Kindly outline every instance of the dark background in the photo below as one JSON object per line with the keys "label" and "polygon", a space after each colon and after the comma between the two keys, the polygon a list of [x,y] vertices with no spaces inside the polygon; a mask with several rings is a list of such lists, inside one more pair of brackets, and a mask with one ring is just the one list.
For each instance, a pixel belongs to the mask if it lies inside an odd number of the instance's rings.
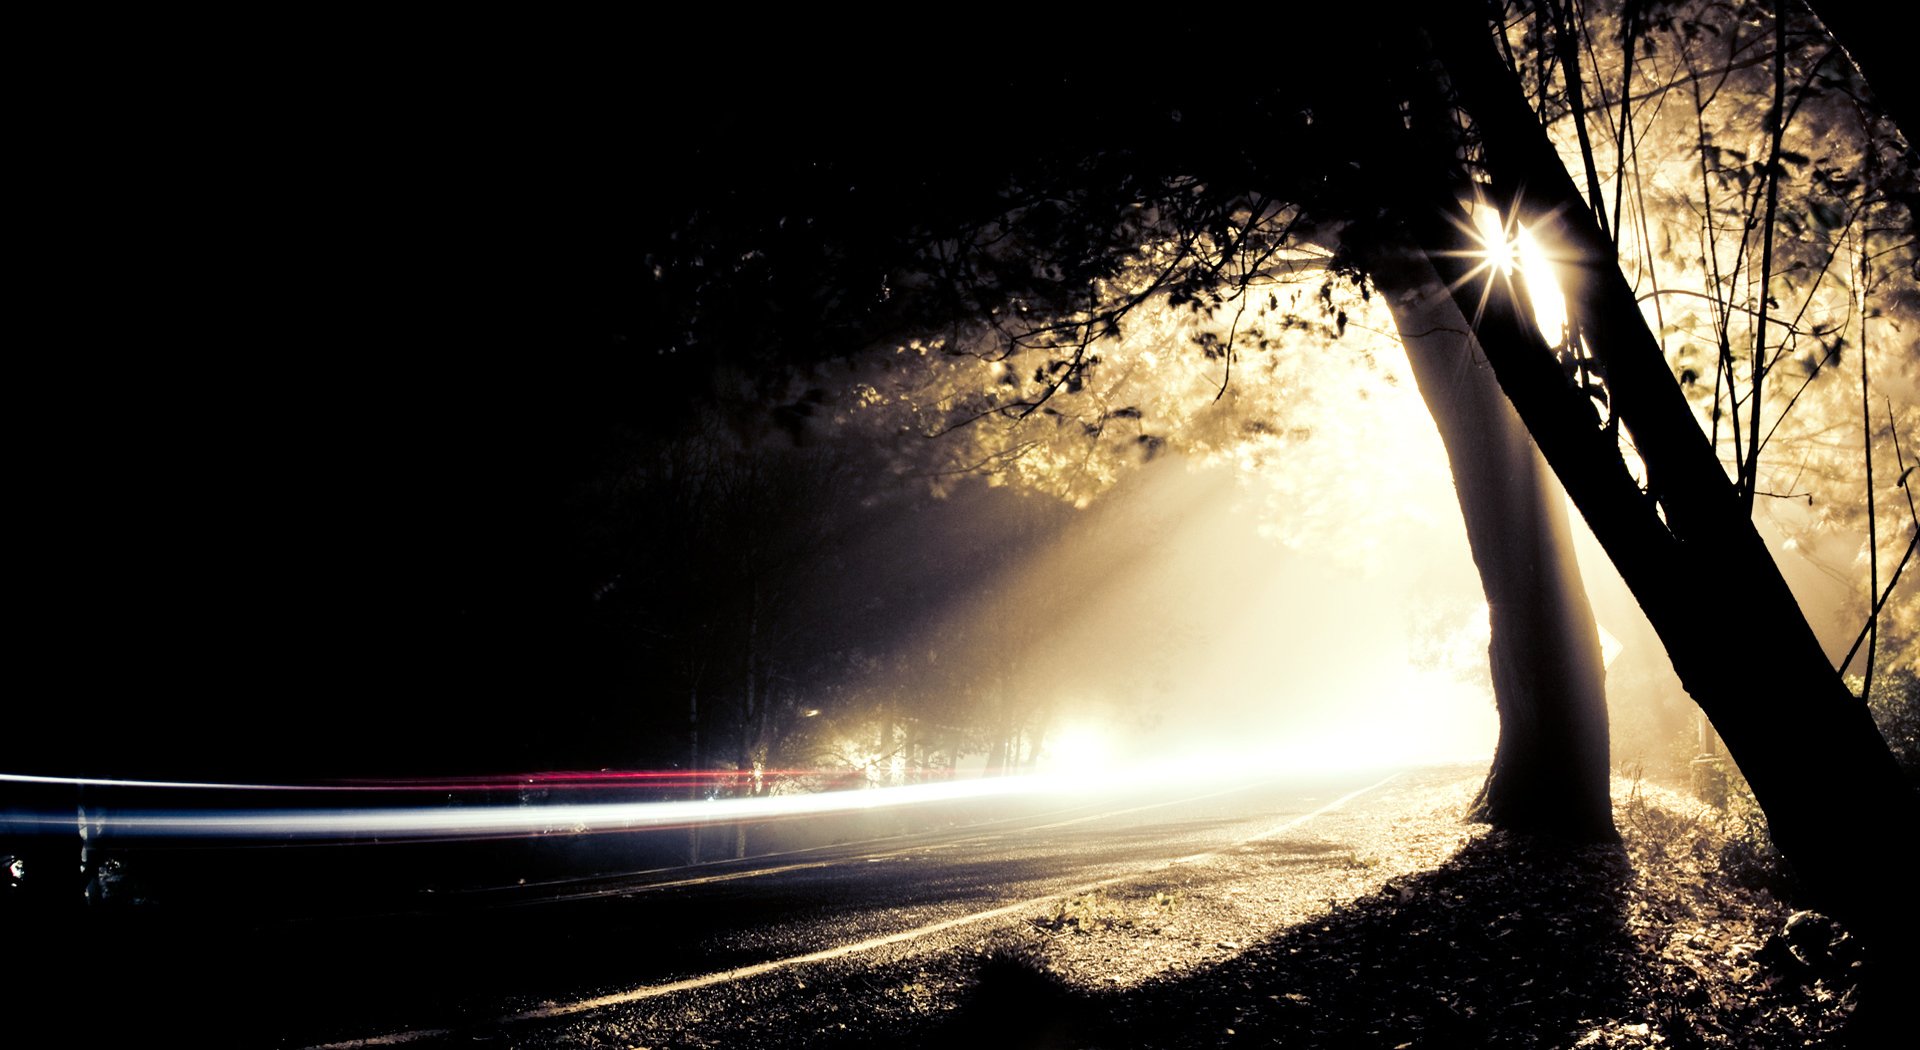
{"label": "dark background", "polygon": [[619,762],[596,735],[618,659],[582,650],[583,600],[597,582],[578,549],[590,513],[573,497],[647,434],[670,432],[702,396],[722,348],[666,353],[665,305],[646,295],[646,248],[696,206],[761,208],[796,181],[906,162],[921,174],[861,197],[832,218],[857,241],[864,217],[967,206],[943,191],[1057,129],[1113,85],[1085,71],[1140,39],[1132,29],[1078,35],[1066,49],[978,21],[900,43],[903,54],[851,50],[834,25],[757,23],[690,39],[647,27],[361,26],[265,31],[245,47],[211,54],[191,25],[51,32],[42,42],[17,165],[13,216],[23,266],[6,398],[14,472],[12,594],[18,663],[0,767],[32,773],[223,778],[478,770]]}

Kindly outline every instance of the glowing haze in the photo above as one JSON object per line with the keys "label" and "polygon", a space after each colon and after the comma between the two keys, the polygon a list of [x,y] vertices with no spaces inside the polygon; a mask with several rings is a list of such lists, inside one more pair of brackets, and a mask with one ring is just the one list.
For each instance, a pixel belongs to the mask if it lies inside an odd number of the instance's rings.
{"label": "glowing haze", "polygon": [[[1256,286],[1227,359],[1192,346],[1204,325],[1179,309],[1146,310],[1120,339],[1103,343],[1087,389],[1013,425],[991,418],[909,447],[918,470],[985,461],[999,465],[991,480],[1080,506],[1072,527],[1003,570],[1006,583],[955,601],[927,639],[990,638],[993,643],[959,658],[1007,661],[1014,704],[1036,718],[1039,769],[1190,758],[1205,766],[1357,766],[1488,756],[1497,730],[1486,666],[1487,615],[1441,444],[1383,309],[1355,289],[1331,280],[1305,255],[1294,272]],[[842,425],[908,420],[925,434],[939,431],[947,412],[973,410],[1003,387],[1002,373],[1034,366],[915,343],[901,350],[921,361],[859,388]],[[1338,317],[1338,330],[1300,327],[1289,320],[1317,309]],[[988,759],[976,754],[961,768],[984,769]],[[903,674],[895,688],[911,692],[916,682]]]}

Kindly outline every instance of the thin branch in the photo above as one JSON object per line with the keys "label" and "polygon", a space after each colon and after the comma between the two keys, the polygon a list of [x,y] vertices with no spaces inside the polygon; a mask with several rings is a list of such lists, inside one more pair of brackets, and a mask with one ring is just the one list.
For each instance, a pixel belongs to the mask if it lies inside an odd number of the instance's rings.
{"label": "thin branch", "polygon": [[[1869,577],[1867,594],[1871,602],[1877,586],[1877,526],[1872,457],[1873,430],[1871,421],[1869,384],[1868,321],[1864,297],[1860,293],[1869,278],[1867,265],[1863,259],[1860,266],[1860,283],[1852,290],[1859,301],[1860,317],[1860,362],[1863,451],[1866,477]],[[1877,648],[1877,611],[1868,619],[1869,637],[1865,670],[1863,678],[1862,697],[1870,696]]]}
{"label": "thin branch", "polygon": [[1617,245],[1618,241],[1608,224],[1602,187],[1587,126],[1583,84],[1577,41],[1570,23],[1572,18],[1569,5],[1550,4],[1554,18],[1554,35],[1566,83],[1567,95],[1586,176],[1589,205],[1603,237]]}
{"label": "thin branch", "polygon": [[1616,253],[1619,247],[1627,151],[1631,131],[1629,94],[1635,57],[1640,0],[1625,0],[1624,52],[1621,82],[1618,129],[1616,133],[1616,182],[1612,220]]}
{"label": "thin branch", "polygon": [[1900,469],[1897,485],[1904,491],[1915,526],[1920,528],[1920,509],[1916,509],[1912,488],[1909,483],[1910,471],[1905,462],[1899,438],[1899,428],[1890,397],[1884,397],[1890,422],[1890,429],[1896,454],[1897,465]]}
{"label": "thin branch", "polygon": [[[1723,278],[1711,217],[1713,211],[1711,181],[1708,170],[1707,147],[1710,137],[1703,115],[1709,102],[1701,96],[1699,80],[1694,80],[1692,86],[1696,115],[1696,138],[1700,162],[1699,167],[1704,213],[1702,233],[1713,288],[1720,288]],[[1720,402],[1723,383],[1731,387],[1732,371],[1727,304],[1715,296],[1710,298],[1716,333],[1717,349],[1709,439],[1715,450],[1719,447]],[[1739,432],[1740,428],[1737,396],[1729,389],[1730,428],[1734,435],[1736,468],[1742,461]]]}
{"label": "thin branch", "polygon": [[[1705,300],[1729,312],[1735,312],[1755,317],[1759,313],[1754,308],[1722,301],[1718,297],[1692,289],[1676,288],[1666,288],[1636,296],[1636,302],[1643,302],[1656,297],[1669,295],[1688,296]],[[1775,319],[1773,325],[1792,335],[1804,335],[1809,333],[1793,324]]]}
{"label": "thin branch", "polygon": [[1850,664],[1876,622],[1879,614],[1886,604],[1920,541],[1920,528],[1917,528],[1910,540],[1901,560],[1880,596],[1871,609],[1869,617],[1846,656],[1836,669],[1842,674]]}
{"label": "thin branch", "polygon": [[[1737,61],[1730,61],[1725,65],[1702,70],[1691,71],[1664,84],[1623,99],[1623,103],[1637,103],[1661,97],[1683,85],[1697,87],[1700,82],[1718,76],[1723,80],[1733,72],[1762,64],[1770,60],[1773,55],[1769,52],[1759,54]],[[1718,86],[1712,94],[1717,94]]]}
{"label": "thin branch", "polygon": [[[1634,170],[1635,208],[1641,240],[1641,268],[1646,274],[1653,287],[1656,323],[1658,323],[1663,354],[1666,350],[1665,336],[1666,326],[1658,279],[1657,266],[1647,214],[1644,181],[1641,176],[1638,148],[1639,140],[1636,136],[1629,156]],[[1659,111],[1656,106],[1655,118]]]}
{"label": "thin branch", "polygon": [[1247,303],[1247,299],[1243,294],[1239,299],[1238,306],[1229,330],[1223,353],[1225,363],[1221,385],[1213,400],[1217,402],[1224,396],[1230,381],[1234,356],[1234,340]]}
{"label": "thin branch", "polygon": [[1761,443],[1762,447],[1770,443],[1774,434],[1790,413],[1800,397],[1819,373],[1824,360],[1818,364],[1803,377],[1802,383],[1773,422]]}
{"label": "thin branch", "polygon": [[1038,440],[1028,440],[1006,449],[991,453],[970,464],[945,470],[919,472],[917,476],[931,478],[965,475],[977,473],[990,465],[998,466],[1001,462],[1017,460],[1039,445]]}
{"label": "thin branch", "polygon": [[1750,368],[1749,447],[1747,457],[1742,465],[1740,486],[1746,511],[1751,514],[1760,458],[1760,419],[1767,363],[1765,359],[1769,308],[1772,302],[1773,253],[1784,133],[1788,118],[1785,87],[1786,25],[1784,0],[1774,0],[1775,53],[1773,66],[1774,102],[1771,111],[1771,140],[1765,172],[1766,184],[1766,210],[1761,232],[1762,258],[1759,289],[1760,301]]}

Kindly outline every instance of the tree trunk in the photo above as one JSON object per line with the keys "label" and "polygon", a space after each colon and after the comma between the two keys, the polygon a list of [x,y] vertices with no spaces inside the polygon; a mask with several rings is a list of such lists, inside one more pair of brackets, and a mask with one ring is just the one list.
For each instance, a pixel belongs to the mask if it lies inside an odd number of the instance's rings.
{"label": "tree trunk", "polygon": [[1470,817],[1499,827],[1589,841],[1613,839],[1605,678],[1597,629],[1579,572],[1562,497],[1526,429],[1499,387],[1461,312],[1429,264],[1405,251],[1378,254],[1362,263],[1388,303],[1421,393],[1446,449],[1470,545],[1490,611],[1489,660],[1500,729],[1494,761]]}
{"label": "tree trunk", "polygon": [[891,786],[894,781],[892,775],[895,738],[891,708],[884,699],[879,706],[875,777],[879,786]]}
{"label": "tree trunk", "polygon": [[1920,145],[1920,92],[1916,92],[1916,74],[1910,58],[1910,39],[1905,33],[1884,33],[1883,8],[1860,0],[1809,0],[1808,6],[1865,78],[1874,100],[1892,119],[1906,140],[1909,163],[1920,163],[1915,147]]}
{"label": "tree trunk", "polygon": [[1006,761],[1006,735],[997,731],[992,740],[987,756],[985,768],[985,776],[995,776],[1004,772]]}
{"label": "tree trunk", "polygon": [[[1432,38],[1481,140],[1496,199],[1521,201],[1522,219],[1580,263],[1562,265],[1561,285],[1608,379],[1612,410],[1631,432],[1649,482],[1644,492],[1625,466],[1614,431],[1601,423],[1587,395],[1569,382],[1522,312],[1522,304],[1495,282],[1475,329],[1502,386],[1666,645],[1683,685],[1711,719],[1767,816],[1773,839],[1794,866],[1814,902],[1884,944],[1898,944],[1917,927],[1904,850],[1920,822],[1920,809],[1864,705],[1851,697],[1825,655],[1678,388],[1629,288],[1517,82],[1495,54],[1478,9],[1464,4],[1452,24],[1437,18]],[[1465,313],[1481,308],[1484,277],[1472,274],[1473,237],[1449,219],[1452,201],[1406,201],[1405,220]]]}

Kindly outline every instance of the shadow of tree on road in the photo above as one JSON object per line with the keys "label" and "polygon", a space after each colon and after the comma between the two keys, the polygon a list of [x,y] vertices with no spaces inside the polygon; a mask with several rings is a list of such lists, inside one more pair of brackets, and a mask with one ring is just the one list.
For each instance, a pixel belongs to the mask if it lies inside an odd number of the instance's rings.
{"label": "shadow of tree on road", "polygon": [[966,1005],[922,1033],[890,1035],[893,1045],[1089,1048],[1213,1046],[1366,1047],[1570,1046],[1596,1027],[1596,1019],[1617,1018],[1631,1008],[1631,978],[1638,950],[1627,928],[1625,887],[1632,873],[1620,847],[1577,847],[1493,833],[1470,844],[1437,869],[1390,883],[1315,920],[1253,945],[1229,960],[1124,991],[1101,993],[1073,990],[1029,959],[1003,955],[987,962]]}

